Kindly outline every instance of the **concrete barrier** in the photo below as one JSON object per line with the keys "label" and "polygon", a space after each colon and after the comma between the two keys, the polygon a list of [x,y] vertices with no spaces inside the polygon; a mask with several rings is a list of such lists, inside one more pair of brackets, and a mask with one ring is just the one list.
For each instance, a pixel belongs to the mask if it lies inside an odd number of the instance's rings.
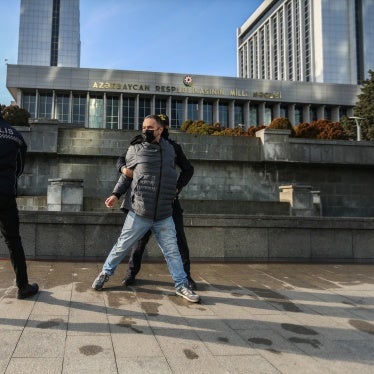
{"label": "concrete barrier", "polygon": [[[374,218],[346,218],[231,215],[185,214],[185,228],[190,250],[190,256],[193,261],[296,261],[309,262],[374,262]],[[46,259],[91,260],[104,259],[119,235],[124,220],[123,213],[65,212],[50,212],[20,211],[21,233],[27,257],[31,259]],[[152,237],[144,259],[156,261],[162,260],[161,253]],[[8,258],[8,252],[3,240],[0,240],[0,256]]]}

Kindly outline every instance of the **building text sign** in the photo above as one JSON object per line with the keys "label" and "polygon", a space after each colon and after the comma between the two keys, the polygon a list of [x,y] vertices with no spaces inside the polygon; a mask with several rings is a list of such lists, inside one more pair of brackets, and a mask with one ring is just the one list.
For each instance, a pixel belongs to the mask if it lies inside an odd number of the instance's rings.
{"label": "building text sign", "polygon": [[[156,85],[152,86],[147,84],[131,83],[123,82],[125,83],[98,81],[92,83],[92,88],[102,90],[134,91],[139,92],[147,92],[164,93],[175,94],[173,93],[182,94],[189,94],[215,96],[220,96],[245,97],[250,98],[250,91],[234,88],[224,89],[226,88],[210,88],[198,87],[184,86],[160,85]],[[252,92],[252,98],[277,99],[281,99],[281,92]]]}

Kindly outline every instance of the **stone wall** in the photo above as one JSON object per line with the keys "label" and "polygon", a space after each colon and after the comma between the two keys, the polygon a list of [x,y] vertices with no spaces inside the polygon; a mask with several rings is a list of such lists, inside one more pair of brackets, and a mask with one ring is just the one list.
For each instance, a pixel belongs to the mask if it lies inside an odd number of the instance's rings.
{"label": "stone wall", "polygon": [[[186,154],[195,167],[195,174],[188,186],[182,192],[182,200],[208,200],[217,203],[231,201],[236,204],[243,202],[279,202],[279,187],[283,185],[310,185],[312,189],[320,191],[320,196],[323,216],[338,217],[374,217],[374,188],[374,142],[327,141],[290,138],[286,130],[263,130],[257,133],[257,138],[244,137],[196,136],[171,130],[171,137],[182,145]],[[83,179],[84,210],[103,210],[103,200],[112,190],[118,175],[114,165],[117,156],[127,148],[129,140],[138,132],[95,129],[67,128],[51,124],[32,124],[30,129],[21,129],[30,148],[24,175],[20,178],[19,191],[24,207],[30,206],[27,196],[34,200],[47,195],[48,179],[64,178],[69,179]],[[224,204],[213,209],[225,212]]]}
{"label": "stone wall", "polygon": [[[191,261],[283,261],[324,262],[328,261],[341,262],[374,262],[374,218],[280,217],[270,216],[185,214],[185,228],[190,250]],[[28,212],[20,212],[21,231],[27,259],[103,260],[111,249],[120,232],[124,217],[122,213],[64,212]],[[145,255],[145,260],[163,261],[160,251],[152,237]],[[0,240],[0,257],[8,257],[8,252],[3,240]]]}

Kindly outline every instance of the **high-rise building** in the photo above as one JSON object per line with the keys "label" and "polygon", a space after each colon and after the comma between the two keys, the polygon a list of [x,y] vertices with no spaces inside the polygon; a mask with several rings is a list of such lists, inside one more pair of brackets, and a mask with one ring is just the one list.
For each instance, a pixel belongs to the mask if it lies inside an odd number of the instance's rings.
{"label": "high-rise building", "polygon": [[237,42],[238,76],[245,78],[330,83],[358,84],[368,76],[368,70],[374,68],[374,25],[372,21],[374,17],[374,0],[265,0],[252,16],[237,30]]}
{"label": "high-rise building", "polygon": [[18,55],[18,65],[51,66],[80,67],[80,31],[79,8],[79,0],[21,0]]}

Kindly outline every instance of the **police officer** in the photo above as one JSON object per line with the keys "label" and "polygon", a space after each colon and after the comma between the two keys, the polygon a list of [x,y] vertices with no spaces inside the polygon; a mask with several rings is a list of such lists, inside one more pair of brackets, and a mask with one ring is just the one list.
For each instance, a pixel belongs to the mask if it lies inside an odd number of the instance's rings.
{"label": "police officer", "polygon": [[17,186],[17,179],[22,174],[24,167],[27,146],[21,134],[4,120],[0,111],[0,230],[8,247],[10,255],[10,259],[16,275],[16,284],[18,288],[17,299],[24,299],[33,296],[38,292],[39,288],[37,284],[29,284],[28,280],[26,260],[19,231],[19,220],[18,209],[16,200]]}

